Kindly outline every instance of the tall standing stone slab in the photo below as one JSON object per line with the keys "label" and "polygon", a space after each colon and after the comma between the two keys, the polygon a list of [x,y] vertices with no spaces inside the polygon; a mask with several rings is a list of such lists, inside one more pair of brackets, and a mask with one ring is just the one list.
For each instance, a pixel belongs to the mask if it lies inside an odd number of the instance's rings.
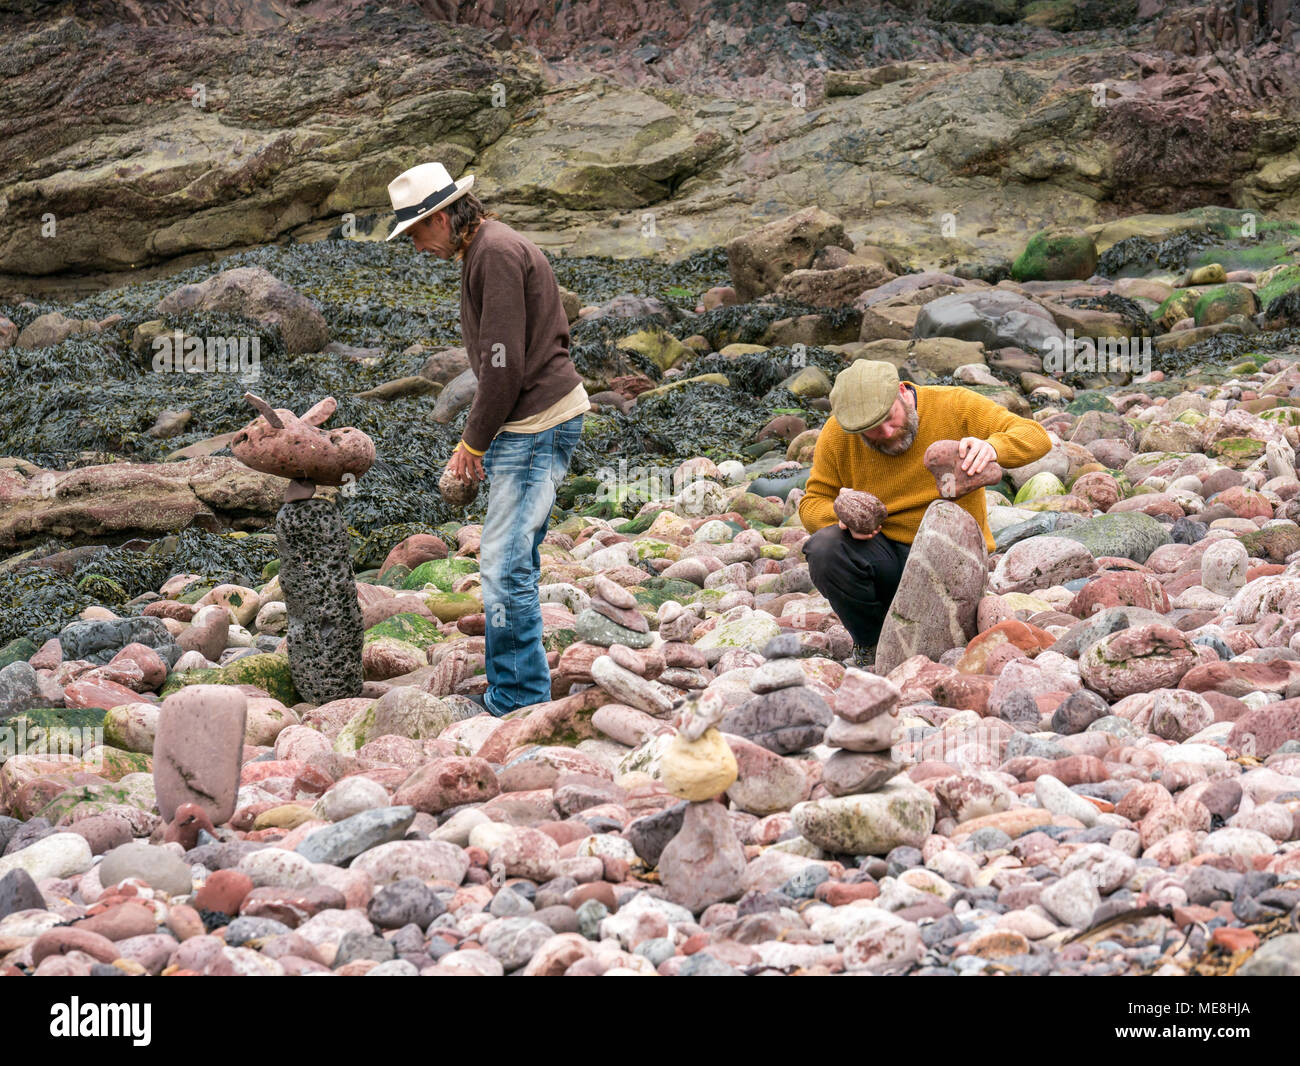
{"label": "tall standing stone slab", "polygon": [[966,644],[976,633],[977,609],[987,581],[987,549],[977,521],[958,505],[938,499],[927,508],[914,541],[895,596],[885,619],[876,653],[875,672],[885,675],[912,655],[921,654],[937,661],[944,652]]}
{"label": "tall standing stone slab", "polygon": [[745,852],[736,835],[725,807],[715,802],[690,803],[685,812],[681,829],[663,850],[658,862],[660,880],[670,899],[698,914],[712,904],[737,899],[743,892],[742,881],[746,866]]}
{"label": "tall standing stone slab", "polygon": [[196,803],[216,826],[227,822],[234,812],[239,785],[247,712],[247,695],[233,687],[216,685],[189,685],[165,699],[160,710],[153,757],[154,784],[159,811],[165,821],[171,821],[177,808],[186,803]]}
{"label": "tall standing stone slab", "polygon": [[364,680],[361,654],[364,637],[363,619],[352,571],[346,527],[337,506],[323,498],[289,502],[278,512],[276,528],[281,567],[279,574],[288,614],[287,641],[291,675],[298,692],[307,700],[317,704],[359,696]]}

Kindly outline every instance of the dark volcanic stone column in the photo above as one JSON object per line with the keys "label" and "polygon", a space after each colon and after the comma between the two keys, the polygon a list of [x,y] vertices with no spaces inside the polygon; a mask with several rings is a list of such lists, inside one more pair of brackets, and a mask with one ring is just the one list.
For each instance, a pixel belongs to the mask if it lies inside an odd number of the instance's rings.
{"label": "dark volcanic stone column", "polygon": [[362,665],[363,622],[351,566],[349,545],[344,522],[335,504],[316,498],[286,503],[277,514],[277,540],[281,563],[279,574],[288,614],[287,640],[291,674],[296,688],[305,699],[318,704],[359,695],[364,681]]}

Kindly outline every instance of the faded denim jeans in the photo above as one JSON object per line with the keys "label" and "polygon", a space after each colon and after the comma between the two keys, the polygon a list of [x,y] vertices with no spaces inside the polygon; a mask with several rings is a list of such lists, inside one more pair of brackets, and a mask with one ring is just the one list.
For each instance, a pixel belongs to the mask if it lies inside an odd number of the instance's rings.
{"label": "faded denim jeans", "polygon": [[479,551],[480,575],[485,616],[487,693],[485,697],[489,711],[498,716],[551,698],[551,676],[541,638],[543,630],[539,598],[540,552],[557,489],[567,472],[569,461],[582,435],[582,415],[535,435],[500,431],[482,459],[489,482],[488,504]]}

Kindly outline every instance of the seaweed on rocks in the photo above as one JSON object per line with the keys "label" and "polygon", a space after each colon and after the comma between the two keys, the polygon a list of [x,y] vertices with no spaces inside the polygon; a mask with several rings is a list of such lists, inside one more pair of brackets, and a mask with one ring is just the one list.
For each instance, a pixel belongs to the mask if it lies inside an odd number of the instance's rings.
{"label": "seaweed on rocks", "polygon": [[38,645],[56,635],[63,626],[76,620],[81,611],[95,601],[77,588],[77,584],[53,569],[32,567],[0,575],[0,646],[17,637],[26,636]]}
{"label": "seaweed on rocks", "polygon": [[1183,375],[1207,364],[1225,366],[1238,361],[1245,355],[1256,352],[1276,352],[1300,346],[1300,328],[1294,327],[1270,333],[1241,334],[1222,332],[1181,350],[1153,351],[1152,369],[1162,371],[1169,375]]}
{"label": "seaweed on rocks", "polygon": [[365,535],[357,534],[355,530],[348,530],[353,541],[352,554],[353,564],[356,571],[379,568],[392,548],[405,539],[416,534],[429,534],[446,538],[439,528],[426,522],[417,521],[386,525],[375,528]]}
{"label": "seaweed on rocks", "polygon": [[[727,377],[733,388],[738,388],[752,396],[762,397],[782,381],[807,366],[818,366],[832,379],[846,364],[838,354],[818,346],[805,348],[799,360],[793,349],[786,347],[774,347],[766,351],[734,356],[724,356],[715,352],[691,361],[689,374],[721,373]],[[797,405],[803,406],[805,402],[796,398]]]}
{"label": "seaweed on rocks", "polygon": [[1130,336],[1156,336],[1160,331],[1150,316],[1142,306],[1133,300],[1115,293],[1107,293],[1099,296],[1087,296],[1070,301],[1069,306],[1073,308],[1095,310],[1117,314],[1123,319],[1126,326],[1130,331]]}
{"label": "seaweed on rocks", "polygon": [[[674,262],[645,258],[617,259],[609,257],[549,257],[559,285],[579,294],[586,303],[597,304],[620,294],[652,296],[666,303],[682,304],[689,302],[693,312],[696,297],[709,288],[730,283],[725,247],[715,246],[691,254]],[[692,293],[687,302],[686,292]]]}
{"label": "seaweed on rocks", "polygon": [[[113,581],[131,597],[155,591],[172,575],[192,572],[214,585],[231,583],[249,586],[261,583],[260,576],[267,564],[277,558],[275,538],[270,534],[215,533],[192,527],[154,541],[146,547],[107,546],[76,565],[70,579],[77,583],[88,577],[102,577]],[[92,595],[93,585],[82,590]],[[98,599],[107,606],[113,606],[108,601]]]}
{"label": "seaweed on rocks", "polygon": [[[314,243],[266,246],[63,304],[46,301],[0,306],[20,329],[48,311],[95,322],[121,315],[101,331],[77,334],[55,347],[0,351],[0,366],[11,370],[0,396],[0,451],[52,469],[112,461],[159,462],[200,443],[207,454],[229,455],[207,441],[246,426],[253,416],[242,395],[251,385],[239,371],[193,373],[156,371],[149,338],[160,328],[189,336],[245,338],[258,344],[256,390],[273,404],[301,411],[329,395],[339,406],[327,427],[354,426],[374,439],[378,459],[365,476],[339,493],[337,502],[360,550],[358,564],[378,565],[404,526],[416,531],[482,519],[486,498],[466,511],[452,508],[436,486],[469,414],[464,410],[445,425],[431,420],[436,396],[404,395],[383,403],[356,395],[392,379],[419,374],[430,347],[459,345],[459,265],[416,253],[403,243],[327,240]],[[570,465],[570,477],[588,476],[608,463],[608,456],[730,456],[772,417],[771,404],[800,410],[811,425],[819,414],[778,386],[796,367],[785,348],[729,361],[713,356],[682,361],[686,374],[723,372],[733,387],[685,385],[624,415],[589,415],[587,432]],[[802,313],[849,314],[768,301],[693,314],[700,293],[729,281],[725,249],[715,246],[675,262],[601,257],[550,257],[558,281],[589,304],[626,294],[652,296],[668,306],[672,322],[664,328],[679,340],[701,332],[715,349],[737,340],[760,341],[771,322]],[[158,314],[156,303],[173,290],[240,266],[260,266],[316,303],[330,330],[330,351],[289,355],[276,327],[225,312]],[[88,581],[86,587],[116,598],[114,584],[131,596],[154,590],[173,572],[236,573],[254,580],[273,556],[255,540],[189,530],[157,543],[179,545],[166,563],[134,549],[112,548],[75,573],[74,583],[93,573],[115,584]],[[579,320],[570,329],[574,363],[593,380],[637,372],[660,384],[665,376],[650,359],[616,348],[620,338],[659,321],[606,315]],[[149,432],[163,411],[189,412],[183,433],[162,440]],[[839,361],[829,352],[809,348],[806,358],[834,375]],[[387,532],[366,545],[369,534]]]}
{"label": "seaweed on rocks", "polygon": [[1270,323],[1282,322],[1288,324],[1288,328],[1300,327],[1300,288],[1294,288],[1273,299],[1265,310],[1263,318]]}
{"label": "seaweed on rocks", "polygon": [[1133,236],[1119,241],[1100,255],[1096,272],[1102,276],[1113,279],[1129,274],[1140,274],[1154,268],[1173,271],[1184,271],[1193,255],[1215,241],[1214,237],[1205,232],[1185,232],[1158,243],[1141,236]]}
{"label": "seaweed on rocks", "polygon": [[605,379],[640,372],[656,382],[662,381],[662,373],[658,366],[639,352],[618,348],[617,340],[642,330],[664,329],[671,334],[675,330],[663,326],[651,316],[628,318],[601,316],[581,320],[570,328],[570,357],[580,375],[590,379]]}
{"label": "seaweed on rocks", "polygon": [[733,343],[760,344],[771,325],[777,321],[809,314],[821,315],[831,326],[838,326],[859,313],[848,307],[832,309],[811,307],[797,302],[765,298],[763,301],[725,306],[701,313],[691,321],[689,332],[703,336],[715,351]]}
{"label": "seaweed on rocks", "polygon": [[[742,390],[708,382],[693,382],[652,397],[642,397],[627,415],[616,413],[594,422],[594,430],[583,434],[570,473],[593,472],[609,465],[612,458],[626,457],[630,465],[640,454],[675,462],[699,455],[718,461],[731,458],[744,459],[741,450],[774,415],[766,394],[756,398]],[[775,394],[789,406],[802,405],[798,398],[781,389]]]}

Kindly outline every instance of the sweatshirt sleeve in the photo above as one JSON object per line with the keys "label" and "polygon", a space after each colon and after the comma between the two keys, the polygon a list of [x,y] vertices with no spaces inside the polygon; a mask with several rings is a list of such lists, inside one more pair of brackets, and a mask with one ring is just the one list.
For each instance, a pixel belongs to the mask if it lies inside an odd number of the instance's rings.
{"label": "sweatshirt sleeve", "polygon": [[478,350],[477,390],[462,436],[468,447],[480,452],[487,449],[515,406],[524,382],[526,347],[526,268],[522,253],[512,248],[493,249],[490,256],[480,255],[468,280],[469,292],[480,294],[481,304]]}
{"label": "sweatshirt sleeve", "polygon": [[838,521],[833,508],[833,502],[843,484],[841,480],[835,457],[843,444],[843,432],[828,422],[818,436],[814,454],[813,466],[798,509],[801,522],[810,534]]}
{"label": "sweatshirt sleeve", "polygon": [[999,464],[1005,468],[1019,467],[1040,459],[1051,449],[1051,440],[1046,430],[1036,421],[1015,415],[1000,405],[976,393],[963,389],[967,396],[966,435],[978,437],[990,443],[995,449]]}

